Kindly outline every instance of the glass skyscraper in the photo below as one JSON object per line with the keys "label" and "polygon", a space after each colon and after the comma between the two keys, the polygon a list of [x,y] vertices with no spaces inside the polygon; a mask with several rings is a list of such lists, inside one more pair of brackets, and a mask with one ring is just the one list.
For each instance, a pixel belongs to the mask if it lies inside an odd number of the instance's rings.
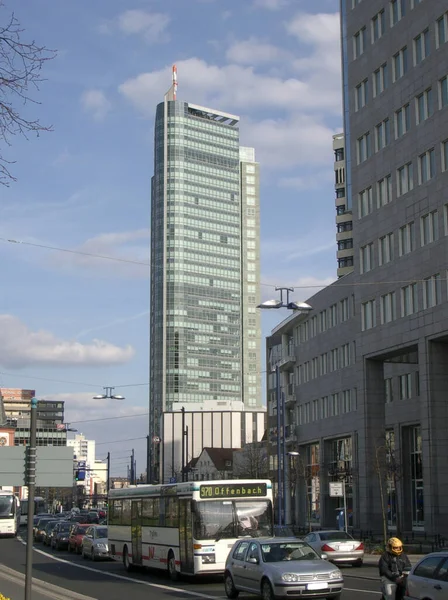
{"label": "glass skyscraper", "polygon": [[[216,401],[216,411],[233,402],[244,403],[245,409],[258,409],[262,406],[260,364],[261,331],[257,305],[259,301],[259,175],[253,148],[239,148],[239,117],[230,114],[176,100],[173,87],[157,107],[155,126],[154,175],[152,182],[151,225],[151,328],[150,351],[150,437],[157,441],[162,413],[182,404],[187,411],[207,401]],[[157,444],[152,444],[150,461],[151,477],[157,479],[158,472]]]}

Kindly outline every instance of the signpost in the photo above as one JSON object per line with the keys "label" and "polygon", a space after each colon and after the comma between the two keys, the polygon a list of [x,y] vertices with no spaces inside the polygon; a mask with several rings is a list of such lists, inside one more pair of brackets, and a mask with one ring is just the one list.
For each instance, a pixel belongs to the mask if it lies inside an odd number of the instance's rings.
{"label": "signpost", "polygon": [[346,492],[345,479],[341,482],[329,482],[329,493],[330,497],[343,497],[344,526],[345,533],[347,530],[347,511],[346,496]]}

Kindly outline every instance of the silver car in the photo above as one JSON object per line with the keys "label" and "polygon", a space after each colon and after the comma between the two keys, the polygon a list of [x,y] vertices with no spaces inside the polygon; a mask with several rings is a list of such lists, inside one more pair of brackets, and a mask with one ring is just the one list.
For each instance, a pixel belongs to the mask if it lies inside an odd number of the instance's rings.
{"label": "silver car", "polygon": [[407,578],[405,600],[444,600],[448,598],[448,551],[430,553],[420,560],[412,569]]}
{"label": "silver car", "polygon": [[361,567],[364,559],[364,544],[360,541],[356,540],[349,534],[344,531],[332,530],[324,530],[310,533],[303,538],[318,554],[325,553],[329,561],[337,563],[347,563],[357,567]]}
{"label": "silver car", "polygon": [[343,577],[339,569],[319,556],[307,543],[296,538],[276,538],[241,539],[235,543],[227,558],[224,579],[227,598],[234,599],[243,591],[260,595],[265,600],[273,600],[277,598],[297,597],[327,598],[340,599],[343,588]]}
{"label": "silver car", "polygon": [[90,558],[94,561],[102,558],[104,559],[110,557],[108,543],[108,531],[107,527],[98,525],[91,525],[87,530],[82,540],[81,551],[83,558]]}

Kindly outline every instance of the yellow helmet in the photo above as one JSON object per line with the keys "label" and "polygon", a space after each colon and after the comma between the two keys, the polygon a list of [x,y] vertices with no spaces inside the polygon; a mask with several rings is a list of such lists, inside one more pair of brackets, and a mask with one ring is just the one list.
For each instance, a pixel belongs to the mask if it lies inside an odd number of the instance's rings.
{"label": "yellow helmet", "polygon": [[403,545],[400,539],[396,538],[397,537],[393,537],[389,539],[387,543],[388,549],[391,553],[397,556],[401,555],[403,551]]}

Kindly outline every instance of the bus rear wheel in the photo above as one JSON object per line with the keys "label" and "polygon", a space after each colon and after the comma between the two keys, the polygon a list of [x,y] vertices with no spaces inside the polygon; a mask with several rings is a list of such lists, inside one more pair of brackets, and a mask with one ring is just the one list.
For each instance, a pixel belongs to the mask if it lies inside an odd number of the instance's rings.
{"label": "bus rear wheel", "polygon": [[179,574],[176,568],[175,558],[174,554],[171,550],[168,555],[167,567],[169,576],[171,581],[176,582],[179,578]]}
{"label": "bus rear wheel", "polygon": [[133,570],[133,566],[130,560],[127,546],[125,546],[123,552],[123,563],[126,570],[126,571],[130,572]]}

